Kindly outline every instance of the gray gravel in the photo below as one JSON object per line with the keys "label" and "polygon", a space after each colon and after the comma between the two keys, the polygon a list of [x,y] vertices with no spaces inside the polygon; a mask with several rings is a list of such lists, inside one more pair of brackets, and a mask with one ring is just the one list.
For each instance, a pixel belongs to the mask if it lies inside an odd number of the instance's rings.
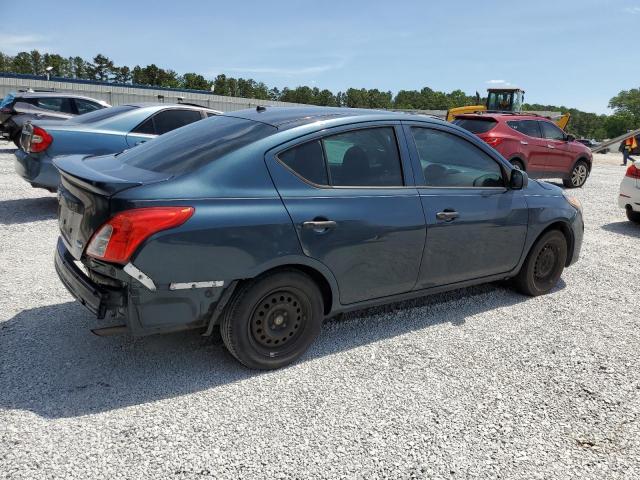
{"label": "gray gravel", "polygon": [[566,271],[558,288],[548,296],[530,299],[495,284],[463,290],[354,314],[327,323],[320,338],[304,358],[292,367],[269,373],[248,372],[233,360],[219,343],[205,341],[193,332],[138,340],[125,337],[97,338],[88,331],[98,323],[66,293],[53,271],[52,256],[57,234],[54,195],[31,188],[13,174],[12,155],[5,143],[0,148],[0,478],[188,478],[521,478],[640,479],[640,412],[639,227],[630,225],[615,203],[622,166],[598,164],[584,189],[576,192],[585,205],[586,235],[581,262]]}

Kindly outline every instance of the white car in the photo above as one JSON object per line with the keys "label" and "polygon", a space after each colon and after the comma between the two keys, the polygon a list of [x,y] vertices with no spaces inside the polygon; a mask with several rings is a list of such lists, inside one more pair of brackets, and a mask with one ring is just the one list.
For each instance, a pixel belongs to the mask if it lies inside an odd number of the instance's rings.
{"label": "white car", "polygon": [[629,166],[621,183],[620,187],[620,191],[618,199],[618,203],[620,207],[625,209],[628,219],[633,222],[640,223],[640,160],[633,163]]}

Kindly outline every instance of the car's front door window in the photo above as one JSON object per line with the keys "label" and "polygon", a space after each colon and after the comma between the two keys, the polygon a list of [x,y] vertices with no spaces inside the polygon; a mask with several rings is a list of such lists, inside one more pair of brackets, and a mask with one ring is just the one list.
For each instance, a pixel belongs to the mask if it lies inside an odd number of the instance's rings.
{"label": "car's front door window", "polygon": [[504,187],[505,185],[501,168],[491,157],[469,142],[455,135],[440,130],[417,127],[411,128],[424,177],[423,185],[431,187],[465,187],[469,188],[480,187]]}
{"label": "car's front door window", "polygon": [[565,139],[565,133],[559,128],[553,124],[549,122],[545,121],[541,121],[539,122],[544,138],[551,140],[556,140],[561,141]]}

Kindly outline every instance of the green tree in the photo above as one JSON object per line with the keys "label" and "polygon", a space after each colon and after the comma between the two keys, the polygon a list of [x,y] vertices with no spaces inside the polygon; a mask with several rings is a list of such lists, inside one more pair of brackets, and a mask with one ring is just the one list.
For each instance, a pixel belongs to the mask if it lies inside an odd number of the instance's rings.
{"label": "green tree", "polygon": [[205,79],[202,75],[194,73],[185,73],[182,77],[181,85],[183,88],[197,90],[210,90],[211,82]]}
{"label": "green tree", "polygon": [[89,64],[88,69],[88,73],[91,78],[95,80],[105,82],[109,80],[111,75],[114,68],[114,64],[112,60],[105,56],[101,54],[97,54],[93,59],[93,63]]}
{"label": "green tree", "polygon": [[1,52],[0,53],[0,71],[5,72],[10,72],[12,69],[13,63],[13,59],[12,57]]}
{"label": "green tree", "polygon": [[640,123],[640,89],[636,88],[622,91],[617,95],[610,99],[609,103],[609,107],[614,109],[616,114],[630,114],[636,119],[636,123]]}
{"label": "green tree", "polygon": [[112,77],[114,82],[119,83],[130,83],[132,79],[132,73],[128,66],[121,67],[114,67],[111,72]]}
{"label": "green tree", "polygon": [[45,67],[43,64],[43,58],[38,50],[33,50],[29,53],[31,64],[31,69],[33,74],[37,75],[41,75],[45,73]]}
{"label": "green tree", "polygon": [[230,95],[229,90],[227,84],[227,77],[223,74],[218,74],[214,80],[214,93],[218,95],[228,96]]}
{"label": "green tree", "polygon": [[32,63],[30,54],[27,52],[20,52],[13,58],[12,67],[12,72],[20,74],[33,74]]}

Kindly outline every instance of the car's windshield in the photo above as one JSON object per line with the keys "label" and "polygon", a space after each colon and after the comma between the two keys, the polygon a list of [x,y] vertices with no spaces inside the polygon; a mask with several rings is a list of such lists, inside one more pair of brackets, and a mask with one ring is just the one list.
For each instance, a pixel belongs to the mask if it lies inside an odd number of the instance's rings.
{"label": "car's windshield", "polygon": [[131,166],[156,172],[176,174],[189,172],[276,132],[276,128],[266,124],[233,117],[215,116],[177,129],[163,135],[153,140],[126,151],[119,157],[122,162]]}
{"label": "car's windshield", "polygon": [[13,94],[9,93],[4,97],[0,103],[0,108],[4,107],[8,105],[13,101],[15,97]]}
{"label": "car's windshield", "polygon": [[130,105],[121,105],[121,106],[106,108],[98,110],[77,116],[73,119],[73,123],[85,124],[92,123],[105,120],[111,118],[115,116],[135,109],[140,107]]}

